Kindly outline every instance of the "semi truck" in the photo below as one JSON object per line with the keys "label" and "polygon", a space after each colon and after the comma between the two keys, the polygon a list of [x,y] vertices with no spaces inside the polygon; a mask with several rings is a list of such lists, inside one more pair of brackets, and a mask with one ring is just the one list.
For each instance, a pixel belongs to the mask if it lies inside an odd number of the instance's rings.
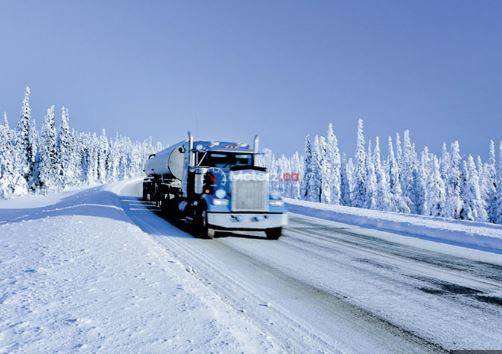
{"label": "semi truck", "polygon": [[256,135],[253,145],[233,142],[195,140],[189,131],[187,138],[155,154],[150,155],[145,164],[145,177],[143,181],[143,200],[154,202],[166,216],[175,220],[181,220],[189,224],[195,236],[212,239],[218,231],[248,230],[264,231],[268,239],[278,239],[282,233],[282,229],[288,221],[284,203],[280,195],[269,191],[269,174],[265,168],[259,165],[259,139]]}

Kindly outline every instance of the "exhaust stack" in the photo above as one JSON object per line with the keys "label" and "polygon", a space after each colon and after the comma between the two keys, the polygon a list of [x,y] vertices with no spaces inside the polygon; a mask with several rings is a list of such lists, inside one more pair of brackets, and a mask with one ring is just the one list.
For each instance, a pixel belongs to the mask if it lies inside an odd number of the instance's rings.
{"label": "exhaust stack", "polygon": [[188,131],[188,146],[189,162],[189,166],[193,166],[193,146],[193,137],[190,131]]}
{"label": "exhaust stack", "polygon": [[259,147],[259,136],[257,135],[255,135],[254,140],[253,149],[255,153],[258,153]]}

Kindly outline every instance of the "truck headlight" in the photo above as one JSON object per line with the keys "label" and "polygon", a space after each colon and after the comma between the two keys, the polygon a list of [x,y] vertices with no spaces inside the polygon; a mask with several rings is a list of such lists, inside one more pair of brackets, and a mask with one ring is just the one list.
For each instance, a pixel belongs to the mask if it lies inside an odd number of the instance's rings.
{"label": "truck headlight", "polygon": [[284,205],[284,202],[281,200],[270,200],[269,204],[271,205],[269,206],[275,206],[279,207]]}
{"label": "truck headlight", "polygon": [[215,197],[212,201],[212,204],[218,206],[225,206],[229,204],[229,203],[228,199],[217,199]]}
{"label": "truck headlight", "polygon": [[223,199],[226,195],[226,191],[223,189],[219,189],[215,191],[215,196],[220,199]]}

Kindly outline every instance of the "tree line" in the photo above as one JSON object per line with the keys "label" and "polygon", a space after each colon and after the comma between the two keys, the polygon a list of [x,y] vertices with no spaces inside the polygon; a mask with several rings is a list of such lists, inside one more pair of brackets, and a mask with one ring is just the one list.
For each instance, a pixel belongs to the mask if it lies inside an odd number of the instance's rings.
{"label": "tree line", "polygon": [[[448,146],[444,142],[439,156],[431,152],[426,145],[419,153],[407,129],[401,137],[399,133],[383,142],[378,138],[367,140],[364,133],[364,121],[360,119],[357,126],[357,148],[354,156],[350,157],[340,151],[332,123],[328,125],[326,136],[306,136],[303,155],[295,153],[291,156],[276,157],[270,150],[265,150],[264,163],[275,176],[295,176],[295,178],[277,178],[272,180],[272,189],[288,197],[331,204],[465,220],[489,222],[502,224],[502,140],[499,144],[498,162],[494,140],[489,142],[488,157],[484,162],[480,156],[462,155],[459,142],[455,141]],[[27,86],[22,104],[20,119],[16,127],[11,129],[5,112],[0,129],[0,199],[32,192],[37,193],[109,182],[141,175],[148,155],[163,148],[161,143],[152,144],[151,139],[139,142],[117,134],[113,139],[107,136],[104,129],[100,134],[74,131],[70,126],[69,113],[65,107],[61,108],[59,129],[56,123],[56,111],[54,106],[48,107],[40,132],[32,118],[30,103],[31,90]],[[383,156],[380,144],[387,144],[387,155]]]}
{"label": "tree line", "polygon": [[[270,150],[265,153],[265,163],[275,175],[282,176],[297,172],[301,175],[298,181],[279,178],[272,182],[273,189],[288,197],[310,201],[378,210],[502,224],[502,140],[499,144],[498,163],[496,156],[496,148],[493,140],[489,141],[488,158],[485,162],[480,156],[462,155],[459,142],[455,141],[449,145],[443,143],[441,153],[437,155],[429,151],[427,145],[419,153],[407,129],[402,136],[397,132],[394,139],[390,135],[384,143],[377,137],[373,140],[366,140],[363,120],[359,118],[357,128],[357,145],[355,156],[349,157],[340,151],[332,123],[329,124],[326,136],[306,136],[303,156],[297,153],[289,157],[284,156],[276,157]],[[381,144],[387,144],[387,156],[382,155]]]}
{"label": "tree line", "polygon": [[78,132],[70,127],[69,112],[65,107],[61,107],[59,130],[56,123],[56,110],[54,105],[47,109],[40,132],[36,127],[36,123],[32,116],[30,104],[31,89],[26,87],[19,122],[15,128],[10,127],[6,112],[3,116],[3,121],[0,125],[0,198],[7,198],[32,192],[37,193],[108,182],[142,175],[144,162],[149,154],[162,149],[162,145],[158,143],[154,145],[151,140],[139,142],[118,134],[113,138],[107,136],[104,129],[99,136],[94,133]]}

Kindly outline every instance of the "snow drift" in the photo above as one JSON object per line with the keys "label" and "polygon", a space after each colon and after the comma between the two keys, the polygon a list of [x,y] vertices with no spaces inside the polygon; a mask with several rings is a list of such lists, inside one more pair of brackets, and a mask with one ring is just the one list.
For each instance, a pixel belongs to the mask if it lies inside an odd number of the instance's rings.
{"label": "snow drift", "polygon": [[396,232],[403,236],[408,236],[486,251],[495,253],[502,254],[502,226],[493,224],[453,220],[418,215],[402,214],[351,207],[304,201],[286,198],[287,207],[290,212],[366,227],[373,228],[383,231]]}

